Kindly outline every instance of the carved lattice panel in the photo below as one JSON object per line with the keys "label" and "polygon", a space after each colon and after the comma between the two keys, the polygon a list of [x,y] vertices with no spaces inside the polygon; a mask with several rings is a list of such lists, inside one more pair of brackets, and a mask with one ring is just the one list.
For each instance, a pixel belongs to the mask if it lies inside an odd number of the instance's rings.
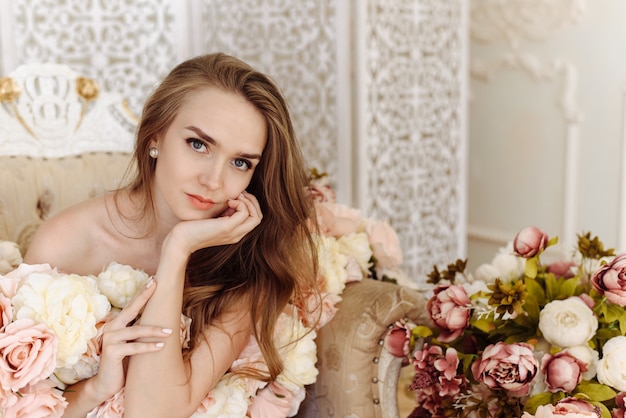
{"label": "carved lattice panel", "polygon": [[388,219],[399,233],[405,255],[405,265],[413,280],[422,284],[434,265],[446,265],[464,252],[464,122],[464,32],[464,0],[440,1],[376,0],[368,2],[364,37],[365,67],[361,69],[364,80],[359,86],[368,88],[359,98],[367,102],[366,110],[359,114],[367,137],[359,139],[359,146],[366,147],[367,166],[361,165],[361,172],[368,175],[367,189],[358,191],[362,194],[360,199],[367,213],[382,219]]}
{"label": "carved lattice panel", "polygon": [[[127,1],[110,1],[88,0],[62,2],[47,0],[12,0],[11,4],[14,66],[26,63],[49,62],[69,65],[74,70],[99,81],[106,90],[121,92],[128,99],[130,107],[136,114],[140,114],[144,99],[153,86],[180,60],[177,54],[180,49],[175,27],[177,2],[173,0]],[[8,72],[12,68],[2,68]]]}

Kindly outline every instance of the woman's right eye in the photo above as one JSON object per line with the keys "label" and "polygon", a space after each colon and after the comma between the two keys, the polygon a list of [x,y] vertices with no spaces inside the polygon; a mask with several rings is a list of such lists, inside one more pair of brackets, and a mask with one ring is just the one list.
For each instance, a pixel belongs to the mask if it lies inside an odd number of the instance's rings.
{"label": "woman's right eye", "polygon": [[194,150],[200,152],[206,152],[206,144],[202,141],[198,139],[192,138],[190,138],[185,141],[190,145],[190,147]]}

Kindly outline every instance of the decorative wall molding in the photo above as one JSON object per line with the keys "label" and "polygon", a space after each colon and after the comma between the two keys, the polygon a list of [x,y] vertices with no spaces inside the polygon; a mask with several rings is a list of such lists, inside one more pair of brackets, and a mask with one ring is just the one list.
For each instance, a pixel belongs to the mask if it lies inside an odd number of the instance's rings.
{"label": "decorative wall molding", "polygon": [[623,117],[622,117],[621,164],[621,190],[620,199],[619,224],[618,229],[619,227],[617,250],[621,252],[626,252],[626,82],[622,87],[622,111]]}
{"label": "decorative wall molding", "polygon": [[511,70],[524,72],[537,82],[546,82],[559,83],[561,88],[561,94],[558,101],[566,128],[565,147],[564,179],[563,187],[564,191],[563,214],[561,241],[565,246],[573,246],[575,242],[578,223],[578,200],[579,180],[578,176],[579,148],[579,134],[582,112],[577,102],[577,70],[572,64],[560,59],[555,59],[550,62],[543,62],[537,57],[529,53],[512,52],[503,54],[501,58],[488,62],[474,58],[471,64],[470,76],[475,80],[489,82],[498,71]]}
{"label": "decorative wall molding", "polygon": [[529,0],[521,1],[499,0],[481,0],[472,2],[470,32],[473,40],[485,43],[496,43],[505,41],[516,50],[522,41],[541,41],[551,38],[556,33],[567,27],[580,21],[586,9],[586,0]]}

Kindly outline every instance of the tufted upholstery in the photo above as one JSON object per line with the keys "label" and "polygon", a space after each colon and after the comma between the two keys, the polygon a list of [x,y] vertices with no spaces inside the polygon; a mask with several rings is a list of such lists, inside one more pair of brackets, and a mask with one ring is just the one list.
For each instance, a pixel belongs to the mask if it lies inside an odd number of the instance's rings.
{"label": "tufted upholstery", "polygon": [[[120,119],[121,97],[105,93],[87,106],[63,106],[63,100],[81,103],[76,97],[61,100],[55,85],[66,85],[60,92],[71,97],[76,74],[64,66],[43,65],[47,88],[31,97],[23,94],[11,103],[2,100],[3,89],[0,83],[0,164],[0,240],[16,241],[24,254],[37,227],[45,220],[64,208],[119,186],[128,168],[134,128],[131,118]],[[423,297],[419,293],[391,284],[367,279],[360,282],[347,284],[336,316],[317,333],[319,380],[308,389],[309,393],[299,412],[298,417],[398,418],[398,410],[396,394],[401,360],[392,357],[382,348],[381,341],[390,325],[404,317],[418,323],[426,321]],[[36,115],[16,122],[15,109],[31,109],[26,101],[42,99],[37,94],[49,95],[50,105],[58,110],[60,118],[66,111],[74,114],[62,118],[67,124],[56,125],[46,115],[45,122],[56,128],[50,132],[40,127],[35,129]],[[37,65],[16,70],[20,84],[37,78]],[[98,114],[107,121],[108,128],[97,133],[89,123],[101,123],[93,119]],[[111,134],[116,134],[113,145],[109,140]],[[41,109],[49,109],[48,105],[40,104]],[[68,149],[63,151],[63,137]],[[77,113],[85,111],[84,119]]]}

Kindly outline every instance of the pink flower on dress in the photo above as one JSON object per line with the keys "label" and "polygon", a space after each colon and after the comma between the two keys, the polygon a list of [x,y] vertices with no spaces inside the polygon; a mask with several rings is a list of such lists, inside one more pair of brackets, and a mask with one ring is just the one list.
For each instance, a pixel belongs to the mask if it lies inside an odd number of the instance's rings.
{"label": "pink flower on dress", "polygon": [[597,291],[605,296],[609,302],[616,304],[623,307],[626,306],[626,254],[622,254],[617,256],[609,263],[599,268],[593,275],[591,280],[594,287]]}
{"label": "pink flower on dress", "polygon": [[248,410],[249,416],[256,418],[264,418],[287,417],[292,409],[292,404],[294,400],[294,395],[275,381],[270,383],[256,394],[253,398]]}
{"label": "pink flower on dress", "polygon": [[357,232],[362,221],[362,217],[360,211],[342,204],[332,203],[320,203],[315,205],[320,232],[328,236],[339,237]]}
{"label": "pink flower on dress", "polygon": [[312,182],[309,186],[307,192],[310,199],[317,202],[325,202],[336,203],[336,194],[332,186],[326,183],[320,182]]}
{"label": "pink flower on dress", "polygon": [[461,335],[467,326],[470,316],[470,312],[471,302],[466,291],[462,286],[456,285],[439,285],[433,289],[434,295],[427,301],[427,309],[431,318],[434,323],[441,331],[438,339],[443,342],[449,342],[453,341]]}
{"label": "pink flower on dress", "polygon": [[58,339],[51,329],[43,323],[38,323],[30,319],[18,319],[7,326],[0,336],[0,386],[7,391],[19,391],[28,384],[33,384],[50,376],[56,367],[56,358],[59,344]]}
{"label": "pink flower on dress", "polygon": [[0,292],[0,333],[3,332],[7,325],[11,323],[13,319],[13,309],[10,298],[7,297]]}
{"label": "pink flower on dress", "polygon": [[35,264],[31,265],[27,264],[20,264],[17,269],[11,271],[4,276],[0,275],[0,292],[4,294],[6,297],[13,298],[17,292],[23,279],[34,272],[52,272],[53,270],[49,264]]}
{"label": "pink flower on dress", "polygon": [[515,343],[509,344],[498,342],[498,343],[487,346],[483,352],[481,358],[477,359],[472,365],[472,372],[475,379],[484,384],[491,389],[496,390],[505,390],[512,396],[525,396],[529,394],[532,381],[538,372],[539,366],[538,362],[534,355],[533,347],[529,344],[525,343]]}
{"label": "pink flower on dress", "polygon": [[538,254],[546,248],[549,238],[547,234],[538,228],[533,226],[531,226],[523,229],[517,234],[513,242],[513,249],[516,254],[524,258],[530,258]]}
{"label": "pink flower on dress", "polygon": [[125,389],[123,388],[110,398],[97,407],[87,414],[86,418],[122,418],[124,414]]}
{"label": "pink flower on dress", "polygon": [[3,418],[39,418],[43,417],[52,418],[57,418],[62,416],[67,406],[67,403],[61,392],[54,388],[54,384],[49,380],[41,380],[36,383],[24,387],[20,390],[19,395],[13,394],[10,400],[4,399],[2,405]]}

